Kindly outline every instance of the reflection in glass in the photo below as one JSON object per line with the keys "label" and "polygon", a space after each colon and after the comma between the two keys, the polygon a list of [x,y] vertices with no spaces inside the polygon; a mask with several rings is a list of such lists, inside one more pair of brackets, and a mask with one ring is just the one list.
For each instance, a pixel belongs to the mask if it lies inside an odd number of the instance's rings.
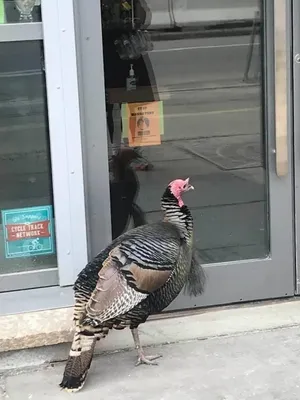
{"label": "reflection in glass", "polygon": [[[0,154],[0,210],[16,209],[39,206],[53,205],[52,194],[52,189],[47,112],[45,79],[41,64],[43,56],[42,41],[31,41],[29,42],[0,42],[0,57],[2,61],[0,67],[0,135],[1,139]],[[5,248],[3,221],[1,219],[0,230],[0,274],[56,267],[56,255],[47,255],[30,256],[9,259],[6,255]]]}
{"label": "reflection in glass", "polygon": [[35,1],[37,0],[15,0],[15,3],[17,8],[20,13],[20,22],[32,22],[33,20],[32,12],[35,5]]}
{"label": "reflection in glass", "polygon": [[[269,253],[268,194],[266,177],[264,101],[263,13],[258,0],[247,0],[247,7],[226,0],[218,9],[208,0],[172,1],[172,12],[163,2],[155,0],[136,0],[132,2],[133,8],[125,12],[119,7],[120,1],[103,1],[103,45],[105,74],[107,119],[110,165],[116,154],[131,145],[137,156],[128,164],[136,174],[138,188],[133,204],[137,204],[148,222],[160,219],[160,196],[167,182],[179,177],[189,177],[196,190],[189,195],[188,204],[192,211],[195,223],[195,244],[201,252],[205,262],[219,262],[266,257]],[[125,111],[127,103],[142,103],[148,107],[155,101],[162,102],[163,127],[156,146],[146,146],[146,140],[128,141],[129,121]],[[120,57],[115,42],[146,29],[149,34],[153,49],[130,60]],[[122,197],[127,183],[121,179],[117,180],[111,172],[111,183],[118,184],[123,187]],[[123,230],[136,224],[131,214],[126,212],[127,223]],[[147,129],[148,135],[153,133]]]}
{"label": "reflection in glass", "polygon": [[4,22],[9,24],[10,23],[16,23],[37,22],[41,22],[41,0],[0,0],[0,3],[4,1]]}

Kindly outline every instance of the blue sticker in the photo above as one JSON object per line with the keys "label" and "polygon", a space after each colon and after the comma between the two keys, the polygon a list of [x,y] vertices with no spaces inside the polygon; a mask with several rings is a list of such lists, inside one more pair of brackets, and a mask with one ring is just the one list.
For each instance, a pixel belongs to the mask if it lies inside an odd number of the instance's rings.
{"label": "blue sticker", "polygon": [[28,257],[32,256],[52,254],[55,252],[54,243],[53,212],[52,206],[41,206],[37,207],[34,207],[18,209],[2,210],[2,224],[4,233],[5,247],[5,254],[6,258]]}

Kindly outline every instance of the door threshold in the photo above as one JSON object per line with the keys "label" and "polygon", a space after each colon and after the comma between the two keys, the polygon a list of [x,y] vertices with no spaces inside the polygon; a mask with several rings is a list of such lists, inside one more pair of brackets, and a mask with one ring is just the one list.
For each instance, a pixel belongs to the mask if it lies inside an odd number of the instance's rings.
{"label": "door threshold", "polygon": [[151,315],[148,320],[154,320],[152,321],[164,319],[184,317],[193,316],[201,314],[224,310],[231,310],[245,308],[261,307],[265,306],[285,303],[296,302],[300,302],[300,297],[292,297],[286,298],[273,299],[248,302],[241,302],[227,305],[213,306],[209,307],[185,309],[183,310],[167,311],[160,314]]}

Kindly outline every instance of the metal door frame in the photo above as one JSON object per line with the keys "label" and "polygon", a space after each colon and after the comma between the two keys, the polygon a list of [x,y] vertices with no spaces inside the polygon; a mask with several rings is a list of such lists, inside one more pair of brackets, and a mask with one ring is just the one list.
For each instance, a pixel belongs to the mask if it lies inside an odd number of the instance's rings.
{"label": "metal door frame", "polygon": [[[293,296],[295,291],[294,266],[294,247],[292,165],[292,127],[290,111],[292,102],[289,89],[291,87],[290,62],[287,52],[291,42],[291,0],[276,0],[269,2],[265,0],[265,52],[267,58],[265,82],[266,87],[265,96],[268,101],[265,118],[267,122],[265,129],[267,137],[267,148],[266,161],[268,168],[269,201],[268,212],[270,216],[270,257],[266,259],[257,259],[204,265],[208,278],[207,288],[204,295],[196,299],[192,299],[183,295],[179,296],[169,309],[180,309],[283,297]],[[77,39],[79,59],[79,68],[81,72],[80,95],[85,144],[85,162],[87,182],[87,197],[90,240],[90,256],[95,255],[104,245],[109,243],[111,239],[109,207],[109,187],[107,153],[107,138],[105,104],[105,92],[103,74],[102,35],[100,22],[101,12],[99,0],[89,0],[89,7],[83,6],[81,0],[75,0],[77,12]],[[281,111],[281,119],[275,119],[275,109]],[[282,5],[285,5],[286,19],[282,19]]]}
{"label": "metal door frame", "polygon": [[295,231],[296,253],[296,295],[300,295],[300,221],[300,116],[299,112],[300,98],[300,93],[299,89],[300,85],[300,25],[299,21],[300,13],[300,3],[296,0],[292,0],[292,16],[293,38],[291,49],[291,62],[293,70],[293,80],[291,88],[291,92],[293,93],[293,117],[294,127],[293,125],[294,133],[294,167],[295,189]]}

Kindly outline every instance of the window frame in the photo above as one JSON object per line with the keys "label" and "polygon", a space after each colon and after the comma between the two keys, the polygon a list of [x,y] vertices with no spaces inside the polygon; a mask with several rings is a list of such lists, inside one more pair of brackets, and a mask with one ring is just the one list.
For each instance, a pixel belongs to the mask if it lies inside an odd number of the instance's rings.
{"label": "window frame", "polygon": [[[41,269],[17,273],[11,273],[0,275],[0,315],[9,312],[18,312],[16,305],[24,302],[24,297],[30,299],[32,294],[47,290],[46,286],[53,286],[49,290],[59,291],[61,286],[72,285],[78,272],[87,261],[87,241],[85,200],[83,174],[83,162],[80,120],[75,31],[73,0],[42,0],[41,4],[42,12],[42,22],[4,24],[0,25],[0,42],[8,42],[42,40],[44,45],[50,144],[51,154],[53,196],[54,202],[57,261],[58,268]],[[12,295],[16,299],[12,308],[7,306],[6,298],[10,300]],[[38,306],[28,300],[26,310],[34,309]],[[21,302],[16,302],[19,297]]]}

